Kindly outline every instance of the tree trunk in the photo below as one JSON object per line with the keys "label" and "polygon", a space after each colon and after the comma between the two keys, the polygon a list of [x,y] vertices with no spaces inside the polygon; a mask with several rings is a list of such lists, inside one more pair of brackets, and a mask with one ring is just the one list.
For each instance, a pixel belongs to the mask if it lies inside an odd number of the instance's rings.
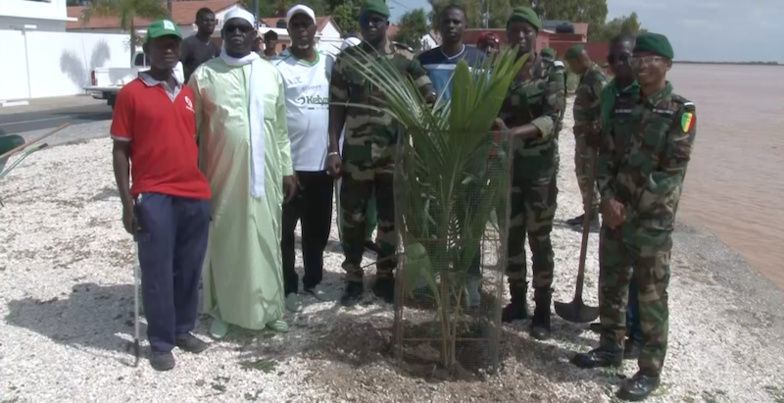
{"label": "tree trunk", "polygon": [[167,6],[169,13],[169,18],[173,18],[172,15],[172,0],[167,0]]}

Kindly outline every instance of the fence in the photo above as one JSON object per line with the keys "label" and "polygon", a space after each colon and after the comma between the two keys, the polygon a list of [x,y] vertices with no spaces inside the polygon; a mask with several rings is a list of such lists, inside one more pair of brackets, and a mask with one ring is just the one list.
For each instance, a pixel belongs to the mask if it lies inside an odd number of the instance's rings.
{"label": "fence", "polygon": [[72,95],[84,93],[83,87],[90,84],[91,70],[100,67],[130,67],[129,36],[124,34],[111,34],[27,31],[17,30],[0,30],[0,40],[3,50],[3,60],[0,64],[0,100],[13,100]]}

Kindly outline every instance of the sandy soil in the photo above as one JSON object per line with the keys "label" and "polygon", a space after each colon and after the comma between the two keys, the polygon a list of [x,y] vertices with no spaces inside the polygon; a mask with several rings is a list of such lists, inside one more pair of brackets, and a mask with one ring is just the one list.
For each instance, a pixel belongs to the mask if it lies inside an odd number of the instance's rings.
{"label": "sandy soil", "polygon": [[[539,343],[527,335],[527,320],[503,327],[500,373],[462,381],[444,381],[397,364],[390,354],[392,307],[368,296],[366,303],[350,310],[303,296],[306,307],[301,314],[287,316],[292,330],[286,335],[238,330],[200,355],[177,354],[177,367],[167,374],[156,373],[145,360],[135,369],[127,345],[132,338],[133,300],[132,276],[133,243],[120,224],[120,207],[111,170],[109,138],[56,147],[34,154],[3,181],[1,190],[5,207],[0,210],[0,375],[0,402],[96,401],[105,402],[193,402],[200,401],[331,402],[612,402],[619,373],[577,370],[567,362],[575,351],[587,351],[598,339],[583,325],[570,324],[553,315],[553,340]],[[671,286],[670,347],[663,376],[663,386],[651,402],[784,402],[784,318],[782,293],[750,271],[743,260],[710,235],[685,226],[677,233]],[[558,222],[552,236],[556,255],[555,300],[566,301],[572,298],[581,235],[561,223],[581,212],[580,198],[573,172],[573,139],[570,130],[561,133]],[[342,287],[341,257],[335,225],[325,257],[325,286],[337,298]],[[592,233],[588,250],[586,296],[589,304],[596,304],[598,238]],[[103,123],[82,125],[81,130],[105,130]],[[203,318],[197,332],[205,338],[209,322]],[[634,374],[636,362],[626,362],[623,374]],[[565,128],[571,127],[571,114],[567,114]]]}

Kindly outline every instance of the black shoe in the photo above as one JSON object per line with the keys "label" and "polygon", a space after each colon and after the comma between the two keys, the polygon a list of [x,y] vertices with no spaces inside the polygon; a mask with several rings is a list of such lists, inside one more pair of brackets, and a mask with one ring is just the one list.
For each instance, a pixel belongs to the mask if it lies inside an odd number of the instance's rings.
{"label": "black shoe", "polygon": [[550,308],[552,291],[548,288],[539,288],[535,290],[535,303],[536,305],[531,325],[531,336],[538,340],[547,340],[550,336],[550,325],[551,313]]}
{"label": "black shoe", "polygon": [[377,255],[381,254],[381,247],[374,242],[369,240],[367,240],[364,245],[366,249],[377,254]]}
{"label": "black shoe", "polygon": [[594,333],[599,334],[601,333],[601,324],[598,322],[594,322],[596,323],[591,323],[589,326],[589,330]]}
{"label": "black shoe", "polygon": [[355,305],[360,302],[363,292],[363,284],[360,282],[356,282],[350,281],[347,282],[340,300],[341,305],[345,307],[351,307]]}
{"label": "black shoe", "polygon": [[603,347],[599,347],[586,353],[578,353],[569,361],[574,365],[580,368],[587,369],[591,369],[601,367],[619,367],[622,363],[622,356],[620,351],[615,351],[611,349]]}
{"label": "black shoe", "polygon": [[375,282],[372,288],[373,293],[378,297],[382,299],[389,304],[394,303],[395,291],[395,284],[394,277],[377,277]]}
{"label": "black shoe", "polygon": [[191,334],[189,333],[177,337],[176,344],[177,347],[183,350],[191,353],[196,354],[200,353],[207,349],[209,345]]}
{"label": "black shoe", "polygon": [[626,339],[624,345],[624,360],[636,360],[640,357],[641,349],[639,345],[630,339]]}
{"label": "black shoe", "polygon": [[509,323],[515,320],[524,320],[528,318],[526,299],[527,291],[527,282],[515,282],[509,284],[509,288],[511,296],[511,301],[507,306],[503,308],[502,315],[502,322]]}
{"label": "black shoe", "polygon": [[565,223],[570,226],[583,226],[584,214],[581,214],[581,215],[571,219],[566,220]]}
{"label": "black shoe", "polygon": [[173,369],[175,366],[175,360],[173,355],[171,351],[164,352],[160,352],[152,351],[150,357],[150,363],[153,368],[158,371],[167,371]]}
{"label": "black shoe", "polygon": [[649,397],[658,387],[660,382],[660,378],[642,374],[638,372],[631,378],[624,381],[621,385],[616,395],[620,399],[628,401],[642,401]]}

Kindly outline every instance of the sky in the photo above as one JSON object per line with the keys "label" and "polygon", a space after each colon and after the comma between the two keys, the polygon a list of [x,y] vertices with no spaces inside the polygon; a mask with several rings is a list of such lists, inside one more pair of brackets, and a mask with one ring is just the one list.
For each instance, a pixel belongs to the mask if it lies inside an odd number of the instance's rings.
{"label": "sky", "polygon": [[[607,0],[608,8],[608,20],[636,11],[644,29],[667,35],[673,46],[676,59],[699,61],[784,61],[784,0],[658,0],[654,1],[634,0]],[[391,18],[394,22],[407,11],[420,7],[430,11],[428,0],[386,0],[391,9]]]}

